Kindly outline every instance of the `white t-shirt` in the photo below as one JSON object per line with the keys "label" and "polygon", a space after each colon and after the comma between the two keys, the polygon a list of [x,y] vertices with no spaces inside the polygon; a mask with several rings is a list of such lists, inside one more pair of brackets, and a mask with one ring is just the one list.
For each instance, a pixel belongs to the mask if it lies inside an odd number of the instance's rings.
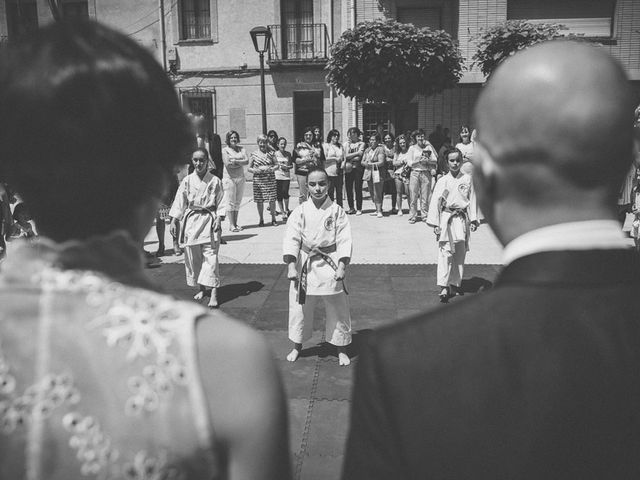
{"label": "white t-shirt", "polygon": [[338,176],[338,163],[342,161],[343,155],[343,150],[341,145],[337,145],[326,143],[324,143],[323,146],[325,158],[325,169],[328,176]]}

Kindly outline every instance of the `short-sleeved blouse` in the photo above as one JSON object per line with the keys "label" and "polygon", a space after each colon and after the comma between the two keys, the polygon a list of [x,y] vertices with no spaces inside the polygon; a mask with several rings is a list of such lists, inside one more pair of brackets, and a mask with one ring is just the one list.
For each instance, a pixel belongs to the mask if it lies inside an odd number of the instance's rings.
{"label": "short-sleeved blouse", "polygon": [[[238,147],[238,151],[228,146],[227,146],[222,149],[223,159],[232,159],[237,161],[248,160],[247,153],[243,147]],[[224,178],[237,178],[244,177],[245,173],[243,165],[230,165],[225,161]]]}
{"label": "short-sleeved blouse", "polygon": [[[324,167],[329,177],[330,176],[337,176],[339,173],[339,164],[343,156],[343,149],[341,145],[337,145],[328,143],[324,143],[323,146],[324,151],[325,163]],[[337,157],[339,160],[332,159],[332,157]]]}

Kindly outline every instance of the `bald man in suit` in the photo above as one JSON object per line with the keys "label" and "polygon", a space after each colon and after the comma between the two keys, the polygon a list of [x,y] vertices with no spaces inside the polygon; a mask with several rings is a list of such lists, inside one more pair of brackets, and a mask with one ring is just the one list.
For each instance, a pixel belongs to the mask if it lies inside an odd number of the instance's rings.
{"label": "bald man in suit", "polygon": [[474,183],[482,211],[504,247],[504,267],[492,290],[373,333],[361,351],[357,366],[343,479],[537,479],[640,478],[640,261],[621,232],[616,216],[616,196],[632,161],[633,102],[628,81],[620,64],[598,47],[566,41],[541,44],[514,55],[498,68],[480,94],[475,113],[478,136],[474,162]]}

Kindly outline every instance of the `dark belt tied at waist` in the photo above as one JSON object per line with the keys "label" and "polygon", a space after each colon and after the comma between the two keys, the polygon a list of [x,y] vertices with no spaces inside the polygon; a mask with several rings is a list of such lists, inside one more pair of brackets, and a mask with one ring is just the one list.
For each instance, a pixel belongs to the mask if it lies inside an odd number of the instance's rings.
{"label": "dark belt tied at waist", "polygon": [[[320,258],[324,259],[331,268],[336,272],[338,267],[329,254],[336,252],[337,248],[335,243],[331,245],[322,247],[311,247],[303,243],[301,247],[302,251],[308,254],[308,258],[303,264],[298,278],[297,301],[300,304],[304,304],[306,299],[308,269],[311,261]],[[343,289],[346,295],[348,293],[344,281],[342,279]]]}
{"label": "dark belt tied at waist", "polygon": [[210,234],[212,247],[215,248],[215,233],[213,230],[213,223],[217,216],[217,211],[214,209],[210,209],[204,208],[200,210],[193,210],[189,209],[182,219],[180,227],[179,239],[178,240],[180,245],[185,245],[185,236],[187,220],[191,217],[197,214],[206,214],[210,216],[212,220],[212,225]]}
{"label": "dark belt tied at waist", "polygon": [[[442,211],[450,214],[446,227],[448,230],[450,226],[454,217],[461,217],[466,225],[465,234],[467,242],[469,238],[469,220],[467,212],[467,209],[443,207]],[[449,236],[449,241],[452,252],[455,247],[450,234]]]}

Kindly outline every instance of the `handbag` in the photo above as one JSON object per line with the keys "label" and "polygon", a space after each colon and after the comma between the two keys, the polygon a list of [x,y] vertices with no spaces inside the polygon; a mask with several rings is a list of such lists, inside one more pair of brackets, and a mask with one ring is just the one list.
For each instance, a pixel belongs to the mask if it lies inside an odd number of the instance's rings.
{"label": "handbag", "polygon": [[371,171],[371,179],[375,185],[375,183],[380,183],[381,179],[380,172],[377,166],[374,165],[373,169]]}
{"label": "handbag", "polygon": [[362,178],[365,182],[370,180],[372,175],[372,171],[369,169],[365,169],[363,173],[363,178]]}

